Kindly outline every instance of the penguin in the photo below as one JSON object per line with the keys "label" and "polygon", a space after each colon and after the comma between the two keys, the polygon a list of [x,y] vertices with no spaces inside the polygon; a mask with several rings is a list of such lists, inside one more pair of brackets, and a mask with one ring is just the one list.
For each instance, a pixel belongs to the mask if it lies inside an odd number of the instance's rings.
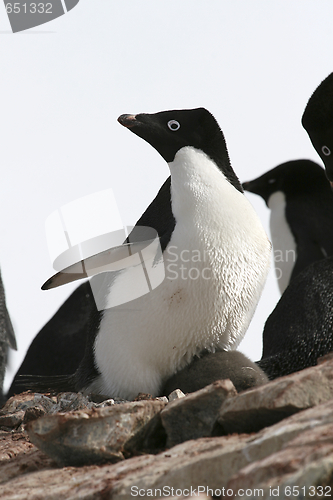
{"label": "penguin", "polygon": [[257,178],[251,181],[243,183],[243,188],[247,191],[260,195],[271,210],[270,221],[270,227],[276,275],[281,295],[285,290],[289,283],[304,269],[314,261],[333,255],[333,232],[328,229],[333,226],[333,194],[323,168],[316,163],[310,160],[303,159],[286,162],[281,164]]}
{"label": "penguin", "polygon": [[257,362],[258,366],[272,379],[292,373],[317,364],[318,358],[332,351],[333,347],[333,257],[331,256],[311,264],[292,280],[265,324],[263,334],[263,351],[261,360]]}
{"label": "penguin", "polygon": [[85,282],[77,288],[61,306],[51,319],[47,322],[34,338],[30,345],[23,361],[15,375],[8,392],[6,396],[8,398],[16,394],[29,389],[29,384],[26,385],[22,383],[21,376],[25,374],[47,376],[70,375],[76,371],[83,357],[85,351],[86,339],[89,326],[90,317],[94,307],[94,299],[89,283]]}
{"label": "penguin", "polygon": [[313,93],[307,104],[302,117],[302,125],[307,132],[314,147],[325,165],[326,173],[329,180],[333,183],[333,73],[331,73],[317,88]]}
{"label": "penguin", "polygon": [[[104,273],[94,276],[91,281],[100,287],[100,294],[105,296],[105,309],[94,311],[83,359],[73,377],[59,377],[52,387],[62,390],[76,390],[88,394],[98,394],[131,400],[141,391],[157,397],[168,378],[191,362],[194,356],[204,351],[235,350],[247,330],[263,288],[270,264],[271,245],[256,213],[244,194],[240,182],[231,166],[224,136],[215,118],[204,108],[197,109],[164,111],[153,114],[121,115],[118,119],[119,123],[154,147],[168,164],[171,174],[136,226],[147,226],[156,230],[160,240],[165,277],[160,285],[139,298],[111,307],[114,297],[124,297],[135,284],[135,274],[126,269],[113,273]],[[72,275],[68,272],[56,275],[49,283],[62,282],[65,273],[69,281]]]}
{"label": "penguin", "polygon": [[3,390],[3,385],[8,357],[8,347],[17,350],[16,338],[10,317],[7,309],[4,288],[1,276],[0,272],[0,407],[4,401]]}
{"label": "penguin", "polygon": [[214,353],[204,351],[200,355],[195,357],[190,364],[172,376],[166,381],[162,391],[162,395],[169,396],[175,389],[179,389],[185,394],[197,391],[218,380],[230,379],[238,392],[262,385],[269,381],[268,377],[258,365],[250,360],[242,353],[238,351],[218,351]]}

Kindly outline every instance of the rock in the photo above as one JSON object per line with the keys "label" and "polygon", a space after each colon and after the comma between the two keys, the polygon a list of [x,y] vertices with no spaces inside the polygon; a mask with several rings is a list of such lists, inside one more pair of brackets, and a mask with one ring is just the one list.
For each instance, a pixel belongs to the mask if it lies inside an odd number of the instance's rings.
{"label": "rock", "polygon": [[189,393],[197,391],[218,380],[222,380],[229,379],[234,385],[238,393],[239,392],[267,383],[268,379],[266,375],[256,363],[254,363],[242,353],[237,351],[218,351],[213,353],[204,351],[199,357],[194,357],[191,363],[175,374],[166,381],[162,391],[166,395],[178,388],[184,393]]}
{"label": "rock", "polygon": [[22,424],[25,414],[24,410],[20,410],[14,413],[9,413],[6,415],[1,415],[0,418],[0,428],[2,429],[6,428],[7,429],[16,429]]}
{"label": "rock", "polygon": [[0,432],[0,484],[4,483],[16,477],[30,472],[34,472],[55,466],[55,464],[51,459],[47,457],[32,444],[27,439],[27,434],[20,432]]}
{"label": "rock", "polygon": [[0,415],[6,415],[10,413],[14,413],[17,411],[22,410],[24,411],[29,407],[33,406],[40,402],[35,401],[35,394],[30,392],[25,392],[18,395],[13,396],[7,400],[6,404],[2,407],[0,411]]}
{"label": "rock", "polygon": [[287,376],[276,379],[268,384],[244,392],[236,397],[228,399],[222,406],[218,420],[221,433],[244,432],[255,432],[265,427],[273,424],[299,411],[319,404],[329,400],[333,397],[333,364],[332,360]]}
{"label": "rock", "polygon": [[[218,496],[224,486],[225,490],[221,498],[227,498],[227,488],[247,487],[260,488],[269,482],[273,485],[278,485],[280,476],[286,482],[290,472],[294,478],[301,478],[303,464],[309,476],[305,485],[314,477],[325,479],[330,470],[331,442],[333,419],[333,400],[325,404],[300,412],[256,434],[223,436],[187,441],[157,455],[145,455],[128,459],[119,463],[96,466],[70,467],[59,469],[47,468],[8,480],[1,487],[1,500],[69,500],[90,500],[94,498],[112,498],[112,500],[126,500],[135,496],[139,498],[159,498],[180,490],[187,498],[192,489],[196,491],[194,498],[199,491],[209,496]],[[302,456],[297,463],[301,468],[293,467],[293,460],[287,467],[286,462],[271,462],[272,472],[267,460],[281,452],[292,453],[303,448]],[[255,476],[252,481],[248,467],[253,467],[252,472]],[[307,435],[302,445],[300,440]],[[310,457],[306,463],[306,452]],[[314,466],[312,477],[311,462]],[[321,448],[317,456],[315,450]],[[281,494],[278,498],[288,498]],[[328,455],[324,455],[326,446]],[[16,460],[13,456],[13,467]],[[297,451],[293,457],[297,459]],[[245,481],[244,470],[247,474]]]}
{"label": "rock", "polygon": [[272,499],[272,489],[279,498],[293,497],[304,498],[332,496],[332,490],[328,485],[333,472],[333,424],[317,426],[305,432],[285,444],[281,450],[244,468],[229,481],[227,487],[235,492],[234,498],[241,498],[240,492],[247,490],[252,492],[245,496],[250,499],[258,498],[258,490],[255,494],[255,490],[260,484],[260,498]]}
{"label": "rock", "polygon": [[81,393],[74,393],[68,392],[66,393],[61,393],[57,395],[57,404],[53,406],[53,407],[49,409],[48,413],[52,413],[74,411],[78,410],[91,409],[96,405],[92,402],[85,396]]}
{"label": "rock", "polygon": [[34,407],[27,408],[27,409],[24,414],[23,423],[25,424],[30,421],[35,420],[46,414],[46,411],[41,407],[34,406]]}
{"label": "rock", "polygon": [[73,465],[79,465],[102,462],[106,460],[117,461],[124,458],[123,453],[126,443],[157,413],[166,405],[162,401],[142,401],[115,405],[109,407],[65,413],[59,413],[52,415],[48,415],[27,424],[27,429],[30,439],[36,446],[55,460],[58,464]]}
{"label": "rock", "polygon": [[236,396],[237,392],[230,380],[225,380],[221,381],[217,381],[201,390],[190,394],[183,398],[175,400],[167,405],[161,412],[161,420],[167,434],[167,447],[171,447],[175,445],[188,440],[211,435],[222,404],[229,397]]}
{"label": "rock", "polygon": [[172,392],[171,393],[168,397],[168,401],[171,402],[175,400],[180,399],[186,396],[185,395],[180,389],[177,389]]}

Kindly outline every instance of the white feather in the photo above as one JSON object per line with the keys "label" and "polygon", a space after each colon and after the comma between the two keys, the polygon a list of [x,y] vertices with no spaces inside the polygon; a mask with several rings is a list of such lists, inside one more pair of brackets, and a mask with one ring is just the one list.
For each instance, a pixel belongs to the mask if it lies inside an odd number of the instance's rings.
{"label": "white feather", "polygon": [[293,235],[287,222],[285,213],[286,205],[286,201],[284,193],[281,191],[277,191],[268,198],[268,205],[271,211],[270,222],[270,230],[274,253],[274,266],[280,292],[282,295],[289,283],[296,258],[296,243]]}

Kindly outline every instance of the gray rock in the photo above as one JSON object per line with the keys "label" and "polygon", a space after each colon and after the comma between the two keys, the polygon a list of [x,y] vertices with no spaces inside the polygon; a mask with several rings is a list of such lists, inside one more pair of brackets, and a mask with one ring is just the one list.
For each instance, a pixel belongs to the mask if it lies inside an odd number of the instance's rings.
{"label": "gray rock", "polygon": [[299,411],[330,400],[333,396],[333,362],[330,360],[321,364],[275,380],[263,386],[249,390],[225,402],[222,407],[218,420],[221,433],[244,432],[255,432],[265,427],[273,424]]}
{"label": "gray rock", "polygon": [[[304,432],[285,444],[281,450],[244,468],[230,480],[227,486],[235,492],[251,491],[246,498],[253,499],[258,498],[258,493],[254,491],[259,485],[262,493],[259,498],[272,499],[272,489],[276,497],[283,498],[289,497],[306,498],[332,496],[332,490],[328,485],[333,472],[333,424],[319,426]],[[235,498],[242,498],[237,492]]]}
{"label": "gray rock", "polygon": [[201,390],[190,394],[183,398],[175,400],[167,405],[165,409],[161,411],[161,420],[167,434],[167,447],[171,447],[175,445],[188,440],[211,435],[222,404],[229,397],[236,396],[237,392],[230,380],[217,381]]}
{"label": "gray rock", "polygon": [[52,414],[59,412],[66,412],[79,410],[90,409],[96,406],[95,403],[91,402],[88,398],[81,393],[74,393],[68,392],[66,393],[61,393],[57,395],[57,404],[50,408],[48,412]]}
{"label": "gray rock", "polygon": [[[11,479],[4,482],[1,486],[1,500],[58,500],[90,500],[94,498],[112,498],[112,500],[126,500],[134,497],[133,493],[143,490],[138,498],[160,498],[164,489],[171,494],[171,488],[180,489],[187,495],[186,489],[197,489],[200,485],[200,491],[211,496],[224,486],[232,485],[241,487],[246,484],[259,488],[269,481],[273,485],[277,485],[280,477],[287,485],[289,471],[292,475],[294,481],[302,479],[302,469],[293,470],[292,462],[286,465],[280,461],[280,469],[274,464],[275,478],[269,468],[261,467],[252,482],[248,470],[247,474],[248,482],[242,482],[243,474],[249,466],[258,467],[275,454],[289,450],[303,448],[302,460],[297,463],[309,474],[306,485],[314,476],[317,481],[324,480],[331,469],[330,460],[332,456],[330,440],[332,435],[333,415],[333,400],[325,404],[300,412],[254,435],[234,435],[201,439],[188,441],[161,453],[156,456],[146,455],[136,457],[114,464],[107,464],[99,466],[70,467],[51,470],[49,466],[22,476],[13,459]],[[308,430],[308,436],[301,447],[298,441]],[[322,447],[320,453],[316,458],[315,450],[319,440]],[[22,471],[25,464],[23,460],[26,455],[22,454],[19,458]],[[312,459],[306,464],[306,448]],[[325,439],[324,426],[328,426]],[[325,445],[329,454],[325,456]],[[14,477],[14,466],[17,473]],[[277,498],[288,498],[281,495]]]}
{"label": "gray rock", "polygon": [[1,415],[0,418],[0,428],[3,429],[3,428],[10,429],[16,429],[22,424],[25,414],[24,410],[20,410],[14,413],[9,413],[6,415]]}
{"label": "gray rock", "polygon": [[39,403],[39,399],[37,402],[35,399],[35,393],[26,392],[21,394],[14,396],[8,399],[6,403],[0,411],[0,415],[5,415],[16,412],[21,410],[25,411],[29,407],[33,406]]}
{"label": "gray rock", "polygon": [[106,460],[117,461],[124,458],[123,452],[126,444],[149,420],[165,406],[165,402],[157,401],[143,401],[114,405],[109,407],[65,413],[59,413],[45,416],[37,420],[30,422],[26,426],[31,442],[60,464],[71,465],[79,465],[102,462]]}

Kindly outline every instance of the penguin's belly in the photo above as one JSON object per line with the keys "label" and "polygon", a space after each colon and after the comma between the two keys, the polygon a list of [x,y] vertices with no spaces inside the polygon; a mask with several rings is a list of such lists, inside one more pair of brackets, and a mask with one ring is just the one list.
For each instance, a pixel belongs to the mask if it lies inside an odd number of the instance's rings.
{"label": "penguin's belly", "polygon": [[287,222],[285,212],[286,205],[285,194],[279,191],[272,194],[269,198],[268,205],[271,210],[270,227],[272,241],[274,252],[274,263],[276,276],[279,288],[281,295],[287,287],[289,283],[294,265],[296,260],[296,243],[293,235]]}
{"label": "penguin's belly", "polygon": [[[157,395],[163,380],[187,364],[195,354],[204,349],[213,350],[217,347],[227,350],[236,348],[245,333],[260,295],[262,287],[256,288],[260,280],[264,283],[266,271],[258,265],[262,256],[244,242],[244,253],[236,252],[232,244],[211,239],[210,245],[203,244],[201,239],[185,238],[187,229],[178,225],[164,254],[165,278],[157,288],[133,301],[105,310],[95,344],[95,360],[101,375],[94,387],[101,393],[131,399],[141,392]],[[141,279],[140,268],[120,273],[111,290],[111,295],[124,297],[126,290],[131,290],[135,281]],[[264,251],[269,255],[268,242]]]}

